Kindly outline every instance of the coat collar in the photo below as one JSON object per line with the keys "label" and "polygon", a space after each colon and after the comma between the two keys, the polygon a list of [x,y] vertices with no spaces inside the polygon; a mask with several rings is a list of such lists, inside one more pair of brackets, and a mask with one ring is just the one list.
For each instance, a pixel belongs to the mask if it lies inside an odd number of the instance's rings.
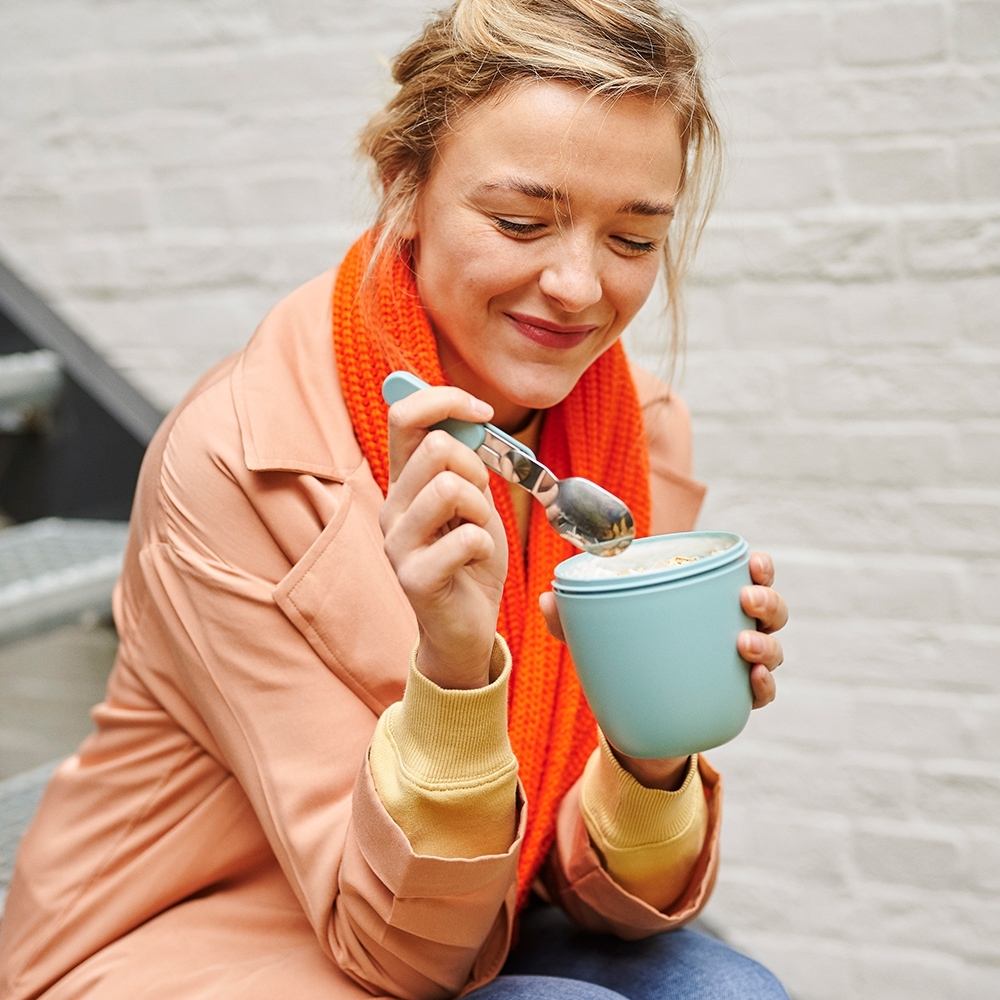
{"label": "coat collar", "polygon": [[268,314],[239,358],[232,379],[233,399],[241,434],[245,465],[252,472],[281,471],[313,475],[323,479],[343,482],[361,465],[363,459],[338,382],[332,335],[332,296],[336,270],[330,270],[297,289]]}

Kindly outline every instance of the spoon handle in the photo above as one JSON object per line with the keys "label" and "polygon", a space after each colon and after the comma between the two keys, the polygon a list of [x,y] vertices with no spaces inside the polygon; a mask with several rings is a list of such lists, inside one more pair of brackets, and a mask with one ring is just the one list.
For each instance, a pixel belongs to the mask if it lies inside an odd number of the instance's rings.
{"label": "spoon handle", "polygon": [[[513,438],[497,427],[489,423],[477,423],[448,418],[434,425],[434,428],[444,430],[473,450],[478,450],[484,443],[489,435],[498,439],[529,458],[535,459],[534,452],[527,446]],[[406,371],[394,371],[386,378],[382,387],[382,394],[386,403],[390,405],[415,392],[430,386],[418,377]]]}
{"label": "spoon handle", "polygon": [[[394,371],[384,380],[382,388],[383,399],[390,405],[421,389],[428,388],[428,384],[416,376],[406,371]],[[435,428],[444,430],[472,449],[476,450],[485,442],[487,425],[463,421],[451,417],[435,425]]]}

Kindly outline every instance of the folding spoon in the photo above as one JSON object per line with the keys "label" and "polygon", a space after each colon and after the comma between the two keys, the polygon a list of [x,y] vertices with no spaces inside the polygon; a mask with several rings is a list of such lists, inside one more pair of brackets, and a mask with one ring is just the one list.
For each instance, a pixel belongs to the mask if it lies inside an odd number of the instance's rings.
{"label": "folding spoon", "polygon": [[[559,480],[538,460],[530,449],[491,424],[466,422],[450,418],[435,425],[476,451],[486,466],[507,481],[525,489],[543,505],[549,523],[559,535],[577,547],[595,555],[610,556],[623,552],[634,538],[635,530],[632,514],[623,502],[605,489],[584,478],[574,477]],[[406,371],[395,371],[386,378],[382,387],[383,398],[389,405],[429,385]]]}

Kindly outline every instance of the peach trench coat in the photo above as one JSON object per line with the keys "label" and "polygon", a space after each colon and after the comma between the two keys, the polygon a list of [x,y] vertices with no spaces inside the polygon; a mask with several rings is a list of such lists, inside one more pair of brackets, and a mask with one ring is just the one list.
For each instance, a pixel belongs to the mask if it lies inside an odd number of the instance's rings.
{"label": "peach trench coat", "polygon": [[[366,753],[379,714],[401,696],[417,631],[414,617],[383,552],[377,514],[383,499],[356,442],[337,380],[331,333],[332,271],[303,286],[271,312],[246,348],[212,369],[166,420],[149,448],[140,478],[123,573],[113,602],[121,643],[105,701],[93,710],[97,731],[57,770],[23,843],[0,932],[0,995],[6,1000],[140,1000],[145,997],[272,999],[453,996],[484,984],[499,972],[511,943],[519,838],[506,854],[468,860],[417,856],[375,793]],[[706,901],[715,878],[721,789],[714,771],[701,765],[711,811],[709,836],[689,887],[668,914],[658,912],[617,886],[603,870],[581,820],[577,784],[561,805],[557,837],[543,876],[550,892],[579,924],[633,938],[670,929],[692,918]],[[678,470],[689,462],[689,432],[684,406],[648,375],[637,373],[651,444],[655,531],[691,528],[704,490]],[[530,803],[520,806],[519,831],[528,823]]]}

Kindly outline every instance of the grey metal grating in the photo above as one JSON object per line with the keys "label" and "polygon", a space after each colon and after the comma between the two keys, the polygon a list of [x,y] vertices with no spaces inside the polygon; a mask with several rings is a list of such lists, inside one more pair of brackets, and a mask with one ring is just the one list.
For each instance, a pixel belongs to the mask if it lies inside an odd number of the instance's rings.
{"label": "grey metal grating", "polygon": [[127,523],[49,518],[0,530],[0,642],[76,619],[86,614],[104,615],[110,611],[111,593],[120,571],[128,530]]}

